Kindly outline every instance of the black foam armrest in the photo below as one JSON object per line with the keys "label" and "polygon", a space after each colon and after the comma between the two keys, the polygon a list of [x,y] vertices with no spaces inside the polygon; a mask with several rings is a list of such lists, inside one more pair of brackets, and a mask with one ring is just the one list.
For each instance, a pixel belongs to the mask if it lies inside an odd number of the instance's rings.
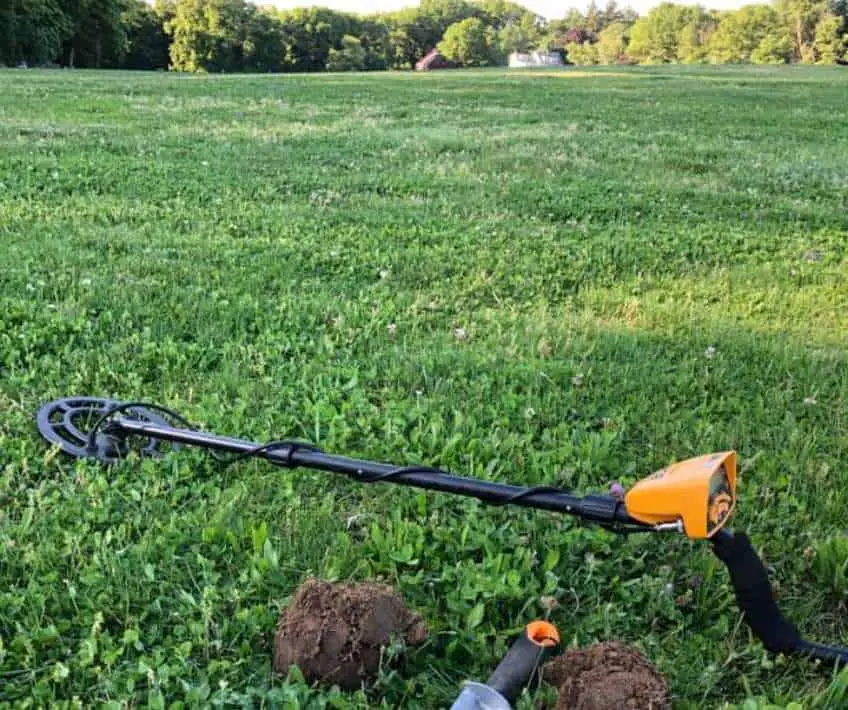
{"label": "black foam armrest", "polygon": [[722,529],[712,539],[714,552],[727,566],[737,601],[747,624],[768,650],[775,653],[788,653],[799,650],[803,645],[802,638],[793,624],[783,617],[777,606],[769,580],[767,571],[746,534],[741,531],[735,534]]}

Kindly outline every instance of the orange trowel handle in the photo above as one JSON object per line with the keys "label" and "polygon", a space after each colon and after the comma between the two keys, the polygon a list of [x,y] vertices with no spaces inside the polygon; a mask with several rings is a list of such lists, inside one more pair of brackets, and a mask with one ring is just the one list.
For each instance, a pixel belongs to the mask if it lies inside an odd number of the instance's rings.
{"label": "orange trowel handle", "polygon": [[556,652],[560,642],[558,631],[552,624],[544,621],[534,621],[527,625],[520,636],[514,641],[508,652],[487,681],[487,685],[495,690],[511,703],[520,695],[524,687],[529,684],[543,663]]}

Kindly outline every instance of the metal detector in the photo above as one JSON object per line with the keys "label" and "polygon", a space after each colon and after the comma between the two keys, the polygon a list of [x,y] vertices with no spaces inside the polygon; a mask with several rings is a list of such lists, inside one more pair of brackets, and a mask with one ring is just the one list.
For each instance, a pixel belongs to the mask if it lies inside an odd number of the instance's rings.
{"label": "metal detector", "polygon": [[475,498],[492,505],[515,505],[571,515],[621,534],[678,532],[692,539],[710,540],[714,552],[726,565],[745,622],[770,652],[805,656],[830,663],[848,664],[848,649],[807,642],[778,610],[764,565],[744,532],[733,533],[725,526],[736,505],[736,454],[732,451],[708,454],[672,464],[635,483],[622,497],[602,494],[575,495],[560,488],[545,486],[526,487],[459,476],[432,467],[400,466],[330,454],[308,443],[286,440],[258,443],[195,430],[182,416],[160,405],[141,402],[125,402],[89,397],[57,399],[44,405],[36,416],[41,435],[67,455],[113,464],[134,452],[142,456],[161,456],[168,447],[193,446],[210,450],[214,457],[228,464],[256,456],[286,469],[301,467],[345,475],[362,484],[391,483]]}

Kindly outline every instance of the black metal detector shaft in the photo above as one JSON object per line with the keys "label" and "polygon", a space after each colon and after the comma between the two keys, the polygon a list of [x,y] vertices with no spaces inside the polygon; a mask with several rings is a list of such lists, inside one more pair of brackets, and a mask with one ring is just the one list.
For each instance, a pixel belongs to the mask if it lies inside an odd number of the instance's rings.
{"label": "black metal detector shaft", "polygon": [[[629,517],[622,500],[607,495],[591,494],[580,497],[559,488],[547,486],[526,487],[459,476],[438,469],[421,466],[398,466],[325,453],[313,445],[294,441],[277,441],[264,444],[195,430],[178,414],[158,405],[133,402],[124,402],[88,397],[58,399],[43,406],[37,416],[39,430],[48,441],[59,446],[64,452],[77,457],[94,458],[107,464],[121,459],[128,451],[127,440],[132,437],[141,438],[145,443],[142,449],[143,455],[156,455],[161,452],[162,444],[189,445],[235,454],[233,461],[257,456],[275,465],[288,468],[302,467],[344,474],[361,483],[389,482],[447,493],[472,497],[493,505],[512,505],[564,513],[616,529],[620,532],[653,531],[655,527]],[[166,414],[184,424],[182,428],[173,426],[160,413]]]}
{"label": "black metal detector shaft", "polygon": [[464,477],[437,470],[420,467],[404,467],[324,453],[311,445],[286,442],[262,445],[254,442],[125,418],[119,416],[104,429],[104,434],[113,437],[140,436],[152,439],[202,447],[265,459],[273,464],[289,468],[302,467],[344,474],[362,483],[389,482],[452,494],[474,497],[491,504],[500,505],[509,504],[570,514],[589,521],[645,525],[628,517],[621,501],[606,495],[588,495],[579,497],[558,489],[547,487],[525,487]]}

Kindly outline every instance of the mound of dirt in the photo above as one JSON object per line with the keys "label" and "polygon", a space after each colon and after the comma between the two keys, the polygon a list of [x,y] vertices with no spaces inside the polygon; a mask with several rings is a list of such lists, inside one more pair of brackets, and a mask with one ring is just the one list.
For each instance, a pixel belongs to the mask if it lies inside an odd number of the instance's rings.
{"label": "mound of dirt", "polygon": [[556,710],[671,710],[670,690],[667,681],[638,649],[620,642],[604,642],[582,649],[569,649],[552,660],[543,670],[543,679],[559,688]]}
{"label": "mound of dirt", "polygon": [[420,643],[427,637],[427,628],[422,618],[409,610],[401,597],[389,586],[375,583],[335,584],[310,578],[298,589],[279,620],[274,649],[274,671],[286,674],[291,665],[297,665],[309,682],[319,682],[349,690],[357,689],[362,682],[375,676],[379,667],[381,649],[397,637],[408,644]]}

